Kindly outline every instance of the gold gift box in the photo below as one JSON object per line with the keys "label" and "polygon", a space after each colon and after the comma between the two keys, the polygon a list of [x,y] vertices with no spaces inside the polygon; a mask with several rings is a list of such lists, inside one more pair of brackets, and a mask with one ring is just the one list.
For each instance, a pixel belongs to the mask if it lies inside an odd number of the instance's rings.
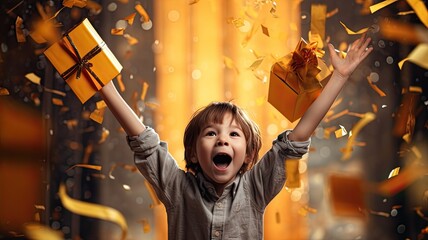
{"label": "gold gift box", "polygon": [[316,48],[316,42],[308,44],[302,39],[301,39],[295,51],[286,56],[279,61],[273,64],[271,69],[268,96],[268,102],[271,104],[290,121],[293,122],[300,118],[322,91],[322,86],[320,81],[326,79],[331,73],[325,63],[319,59],[324,53]]}
{"label": "gold gift box", "polygon": [[93,27],[87,18],[73,28],[60,40],[49,47],[44,53],[56,69],[71,88],[83,104],[106,84],[119,74],[122,69],[121,65]]}

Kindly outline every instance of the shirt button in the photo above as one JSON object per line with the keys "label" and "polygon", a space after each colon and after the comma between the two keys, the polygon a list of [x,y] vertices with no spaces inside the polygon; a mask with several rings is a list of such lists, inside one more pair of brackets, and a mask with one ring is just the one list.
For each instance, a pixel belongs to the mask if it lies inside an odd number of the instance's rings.
{"label": "shirt button", "polygon": [[218,205],[217,206],[220,208],[222,208],[223,204],[220,202],[216,204]]}
{"label": "shirt button", "polygon": [[219,231],[215,231],[215,236],[218,237],[220,236],[220,232]]}

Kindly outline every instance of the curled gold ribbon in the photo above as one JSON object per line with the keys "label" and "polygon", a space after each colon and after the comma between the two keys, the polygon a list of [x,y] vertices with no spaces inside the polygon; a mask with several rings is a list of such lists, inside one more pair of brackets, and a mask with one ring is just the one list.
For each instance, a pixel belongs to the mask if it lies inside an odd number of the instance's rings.
{"label": "curled gold ribbon", "polygon": [[122,239],[125,239],[127,234],[127,229],[128,229],[126,221],[123,215],[117,210],[110,207],[105,206],[97,204],[76,200],[71,198],[67,195],[65,185],[61,183],[58,194],[64,207],[70,211],[76,214],[89,217],[96,218],[104,220],[113,222],[117,224],[121,227],[122,231]]}

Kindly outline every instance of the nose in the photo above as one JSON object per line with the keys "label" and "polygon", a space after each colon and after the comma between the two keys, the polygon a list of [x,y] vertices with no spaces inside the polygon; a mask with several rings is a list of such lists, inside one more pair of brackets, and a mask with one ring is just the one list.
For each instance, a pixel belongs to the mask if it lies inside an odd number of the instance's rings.
{"label": "nose", "polygon": [[225,137],[221,135],[220,135],[217,141],[217,144],[215,145],[220,146],[228,146],[229,144],[226,137]]}

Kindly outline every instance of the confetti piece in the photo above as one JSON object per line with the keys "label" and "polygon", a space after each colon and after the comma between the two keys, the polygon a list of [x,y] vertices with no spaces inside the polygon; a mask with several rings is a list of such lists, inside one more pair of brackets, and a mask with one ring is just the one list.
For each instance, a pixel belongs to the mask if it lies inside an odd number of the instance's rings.
{"label": "confetti piece", "polygon": [[376,118],[375,114],[371,113],[372,112],[368,112],[366,113],[365,113],[364,117],[357,122],[352,129],[352,136],[350,136],[346,145],[344,149],[343,148],[343,153],[342,160],[346,160],[350,158],[352,151],[353,142],[354,142],[358,134],[365,126]]}
{"label": "confetti piece", "polygon": [[347,132],[344,126],[340,125],[339,124],[340,128],[341,129],[336,130],[335,133],[336,138],[340,138],[347,135]]}
{"label": "confetti piece", "polygon": [[[90,156],[93,151],[93,144],[89,144],[85,147],[84,154],[82,161],[85,165],[86,164],[89,162],[89,158]],[[92,130],[93,132],[93,129]]]}
{"label": "confetti piece", "polygon": [[344,27],[346,32],[350,35],[356,35],[365,33],[371,28],[364,28],[359,30],[355,32],[355,31],[349,29],[344,23],[340,21],[340,24]]}
{"label": "confetti piece", "polygon": [[104,128],[103,127],[101,137],[99,141],[98,140],[98,144],[100,144],[104,142],[105,142],[108,137],[110,133],[110,131],[108,129]]}
{"label": "confetti piece", "polygon": [[149,88],[149,84],[146,82],[144,82],[142,87],[142,91],[140,96],[140,100],[144,101],[146,97],[148,88]]}
{"label": "confetti piece", "polygon": [[60,240],[64,239],[63,235],[61,231],[57,231],[43,225],[36,223],[25,223],[24,226],[25,236],[33,240]]}
{"label": "confetti piece", "polygon": [[149,233],[151,229],[149,222],[147,219],[143,219],[139,221],[141,223],[143,230],[144,233]]}
{"label": "confetti piece", "polygon": [[61,184],[59,188],[58,194],[64,207],[71,212],[80,215],[99,219],[112,222],[117,224],[121,227],[122,231],[122,238],[120,239],[125,239],[127,234],[128,228],[126,221],[124,217],[120,212],[113,208],[97,204],[76,200],[69,197],[66,192],[66,188],[64,184]]}
{"label": "confetti piece", "polygon": [[232,69],[238,74],[239,74],[239,70],[236,66],[234,62],[231,58],[224,56],[223,59],[224,59],[224,63],[227,68]]}
{"label": "confetti piece", "polygon": [[23,30],[23,20],[22,18],[18,16],[16,19],[15,24],[15,30],[16,34],[17,42],[26,42],[26,39]]}
{"label": "confetti piece", "polygon": [[325,128],[324,131],[324,136],[323,134],[324,139],[328,139],[330,138],[330,134],[337,129],[335,128],[337,127],[332,126],[332,127]]}
{"label": "confetti piece", "polygon": [[142,22],[149,22],[150,20],[150,18],[146,11],[141,4],[137,4],[135,5],[135,9],[142,17]]}
{"label": "confetti piece", "polygon": [[426,27],[428,27],[428,12],[426,7],[424,1],[418,0],[406,0],[407,2],[412,8],[421,21],[425,26]]}
{"label": "confetti piece", "polygon": [[269,37],[270,35],[269,34],[269,30],[266,26],[262,25],[261,26],[263,34]]}
{"label": "confetti piece", "polygon": [[368,75],[367,80],[371,88],[379,94],[379,96],[384,97],[387,95],[376,85],[371,81],[370,76],[369,77]]}
{"label": "confetti piece", "polygon": [[102,168],[103,167],[98,165],[84,164],[76,164],[66,169],[65,171],[68,171],[77,167],[91,169],[100,171]]}
{"label": "confetti piece", "polygon": [[55,105],[59,106],[63,106],[64,105],[62,99],[56,98],[52,98],[52,103]]}
{"label": "confetti piece", "polygon": [[397,1],[398,0],[388,0],[381,2],[373,5],[369,7],[371,12],[372,13],[373,13],[393,3]]}
{"label": "confetti piece", "polygon": [[312,213],[313,214],[317,213],[317,209],[309,207],[310,206],[305,205],[303,206],[301,206],[298,211],[298,213],[302,216],[307,216],[308,213]]}
{"label": "confetti piece", "polygon": [[119,87],[120,91],[123,92],[125,91],[125,86],[123,82],[122,75],[120,74],[116,77]]}
{"label": "confetti piece", "polygon": [[242,18],[228,18],[226,22],[229,24],[232,24],[235,28],[239,28],[245,26],[244,21]]}
{"label": "confetti piece", "polygon": [[411,10],[411,11],[398,12],[397,15],[400,16],[404,16],[412,14],[415,14],[415,11]]}
{"label": "confetti piece", "polygon": [[137,167],[136,166],[122,163],[114,163],[110,168],[109,173],[109,175],[108,173],[110,179],[115,179],[115,178],[112,173],[113,173],[113,172],[116,168],[118,166],[123,168],[124,169],[134,173],[138,171]]}
{"label": "confetti piece", "polygon": [[76,119],[71,119],[69,120],[65,120],[64,122],[67,126],[69,130],[73,130],[76,126],[77,128],[78,122],[78,120]]}
{"label": "confetti piece", "polygon": [[340,9],[336,8],[331,11],[326,13],[326,18],[329,18],[335,15],[340,11],[338,10]]}
{"label": "confetti piece", "polygon": [[96,108],[98,109],[102,109],[107,107],[107,106],[104,100],[100,100],[102,101],[97,101],[96,104]]}
{"label": "confetti piece", "polygon": [[82,8],[86,7],[87,4],[87,0],[64,0],[62,4],[63,6],[68,8],[77,7]]}
{"label": "confetti piece", "polygon": [[260,66],[264,59],[264,57],[257,59],[253,62],[249,68],[254,71],[256,69]]}
{"label": "confetti piece", "polygon": [[123,20],[127,21],[128,25],[132,26],[136,15],[136,13],[133,13],[129,15],[123,19]]}
{"label": "confetti piece", "polygon": [[129,34],[125,34],[123,35],[124,37],[128,42],[128,44],[133,45],[137,44],[139,42],[138,39],[137,39],[133,37]]}
{"label": "confetti piece", "polygon": [[318,47],[322,49],[323,42],[325,38],[325,26],[326,20],[327,6],[324,4],[311,4],[311,20],[310,29],[311,35],[319,35],[320,38],[318,44],[322,44]]}
{"label": "confetti piece", "polygon": [[287,178],[285,183],[285,187],[290,189],[294,188],[298,188],[301,186],[300,175],[298,168],[299,168],[299,159],[288,159],[285,161],[286,165],[286,172]]}
{"label": "confetti piece", "polygon": [[45,210],[45,206],[43,205],[34,205],[36,209],[41,210]]}
{"label": "confetti piece", "polygon": [[375,215],[385,217],[390,217],[390,214],[389,213],[376,211],[370,210],[369,213]]}
{"label": "confetti piece", "polygon": [[6,96],[10,94],[8,90],[8,89],[0,87],[0,96]]}
{"label": "confetti piece", "polygon": [[52,93],[65,97],[66,95],[67,94],[63,92],[58,90],[50,89],[46,87],[43,87],[44,91]]}
{"label": "confetti piece", "polygon": [[118,35],[116,36],[120,35],[124,35],[125,28],[115,28],[111,29],[111,35]]}
{"label": "confetti piece", "polygon": [[94,111],[90,113],[90,119],[91,119],[96,122],[100,124],[102,124],[104,116],[105,110],[106,109],[95,109]]}
{"label": "confetti piece", "polygon": [[150,207],[152,208],[156,206],[159,206],[161,203],[156,194],[155,191],[148,181],[145,179],[144,178],[144,183],[149,193],[153,203]]}
{"label": "confetti piece", "polygon": [[125,184],[123,184],[122,187],[126,190],[131,190],[131,187],[129,185]]}
{"label": "confetti piece", "polygon": [[329,122],[333,120],[343,116],[349,113],[349,110],[347,109],[344,110],[328,118],[326,118],[325,117],[324,122]]}
{"label": "confetti piece", "polygon": [[102,10],[102,6],[97,2],[89,0],[87,0],[87,3],[86,8],[90,10],[90,12],[94,15],[98,15]]}
{"label": "confetti piece", "polygon": [[197,3],[201,0],[191,0],[193,1],[189,2],[189,5],[192,5]]}
{"label": "confetti piece", "polygon": [[38,85],[40,85],[41,78],[35,74],[33,73],[29,73],[25,75],[26,78],[32,82]]}
{"label": "confetti piece", "polygon": [[391,171],[389,174],[388,179],[395,176],[399,174],[400,167],[397,167],[392,170]]}
{"label": "confetti piece", "polygon": [[408,57],[402,60],[398,63],[399,68],[402,69],[403,64],[407,61],[411,62],[423,68],[428,69],[428,43],[420,43],[408,56]]}

